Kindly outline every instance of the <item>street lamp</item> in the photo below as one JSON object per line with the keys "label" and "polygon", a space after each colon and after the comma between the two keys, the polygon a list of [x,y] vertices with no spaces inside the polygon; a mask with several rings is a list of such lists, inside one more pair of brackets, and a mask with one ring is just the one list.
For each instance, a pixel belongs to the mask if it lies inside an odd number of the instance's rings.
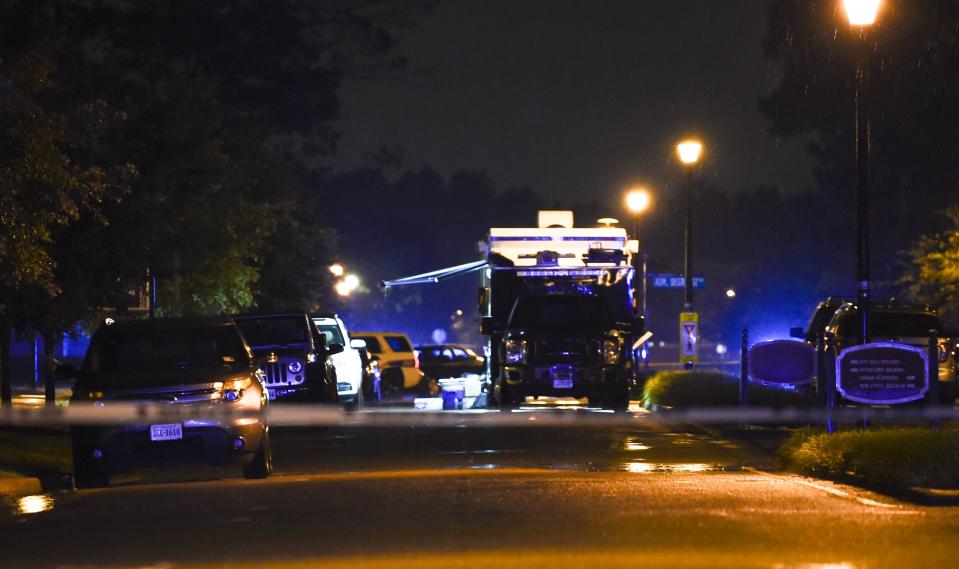
{"label": "street lamp", "polygon": [[[637,249],[632,258],[634,285],[633,289],[634,299],[637,292],[636,279],[641,278],[642,287],[641,292],[641,309],[644,323],[648,327],[649,317],[647,280],[647,255],[642,255],[642,262],[640,262],[639,249],[638,222],[640,215],[650,208],[652,201],[652,195],[646,188],[637,186],[626,192],[625,199],[625,206],[632,216],[632,235],[637,243]],[[648,350],[642,349],[645,369],[648,373]],[[635,336],[639,336],[639,332],[635,331]],[[636,308],[634,304],[634,312]]]}
{"label": "street lamp", "polygon": [[857,207],[857,303],[859,310],[859,337],[862,344],[870,342],[869,325],[870,320],[871,276],[869,242],[869,186],[868,167],[870,140],[870,129],[868,107],[868,48],[866,40],[867,31],[876,21],[883,0],[842,0],[850,25],[860,30],[857,50],[856,91],[855,95],[856,117],[856,185]]}

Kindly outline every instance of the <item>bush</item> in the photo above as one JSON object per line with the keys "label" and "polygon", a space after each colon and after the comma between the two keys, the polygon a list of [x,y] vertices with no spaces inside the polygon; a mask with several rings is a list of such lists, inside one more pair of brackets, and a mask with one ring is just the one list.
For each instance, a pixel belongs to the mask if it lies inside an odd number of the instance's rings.
{"label": "bush", "polygon": [[893,428],[839,432],[831,435],[807,429],[796,433],[783,445],[780,455],[788,469],[805,474],[829,477],[857,477],[873,485],[891,488],[925,487],[938,488],[959,488],[959,429],[954,427],[941,430],[918,428]]}
{"label": "bush", "polygon": [[[739,377],[715,371],[703,370],[661,372],[651,377],[645,384],[643,398],[647,405],[674,407],[734,406],[739,405]],[[748,398],[750,406],[767,407],[791,407],[809,405],[814,402],[814,397],[792,390],[750,384]]]}

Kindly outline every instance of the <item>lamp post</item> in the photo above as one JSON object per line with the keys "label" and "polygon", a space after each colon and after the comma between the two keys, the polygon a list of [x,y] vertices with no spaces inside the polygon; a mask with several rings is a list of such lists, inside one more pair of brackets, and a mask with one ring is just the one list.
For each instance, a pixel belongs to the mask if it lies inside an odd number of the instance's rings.
{"label": "lamp post", "polygon": [[692,282],[693,260],[692,255],[693,235],[692,220],[694,171],[702,155],[702,143],[695,139],[685,139],[677,145],[677,154],[686,171],[685,204],[685,250],[684,254],[685,298],[685,311],[691,311],[693,304],[693,289]]}
{"label": "lamp post", "polygon": [[[703,145],[698,139],[688,138],[677,144],[676,149],[680,161],[686,170],[685,207],[684,285],[685,291],[684,313],[681,317],[681,327],[683,323],[683,318],[690,317],[698,321],[698,317],[690,314],[693,310],[693,257],[692,253],[693,239],[693,224],[692,219],[694,172],[702,154]],[[693,339],[689,345],[690,352],[683,356],[686,368],[692,368],[695,357],[695,346]],[[694,335],[690,331],[690,336]]]}
{"label": "lamp post", "polygon": [[[641,277],[641,310],[643,317],[644,326],[648,326],[649,316],[648,312],[647,269],[647,254],[640,257],[639,252],[638,219],[643,213],[648,210],[652,202],[652,196],[646,188],[640,187],[635,187],[626,192],[625,199],[625,204],[632,217],[632,236],[637,242],[637,250],[632,258],[634,281],[634,298],[637,291],[636,279]],[[648,372],[648,350],[644,349],[644,363],[645,371]],[[639,336],[639,332],[634,332],[634,336]]]}
{"label": "lamp post", "polygon": [[843,5],[850,25],[858,30],[857,61],[855,102],[856,112],[856,180],[857,214],[857,304],[859,311],[859,341],[864,344],[870,341],[869,325],[870,321],[871,274],[869,236],[869,185],[868,166],[870,142],[870,130],[868,106],[868,60],[867,31],[876,21],[882,0],[843,0]]}

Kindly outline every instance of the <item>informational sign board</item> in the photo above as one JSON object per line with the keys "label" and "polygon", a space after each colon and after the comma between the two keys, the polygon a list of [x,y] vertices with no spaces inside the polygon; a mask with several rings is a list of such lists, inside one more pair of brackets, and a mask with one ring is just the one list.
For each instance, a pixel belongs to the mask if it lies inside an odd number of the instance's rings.
{"label": "informational sign board", "polygon": [[[661,274],[649,273],[648,277],[651,284],[652,288],[685,288],[685,278],[683,275],[667,274]],[[693,288],[705,288],[705,277],[692,277]]]}
{"label": "informational sign board", "polygon": [[857,402],[871,404],[891,404],[911,402],[924,398],[929,389],[929,358],[928,349],[889,342],[878,342],[848,348],[842,351],[836,361],[836,381],[837,391],[846,399]]}
{"label": "informational sign board", "polygon": [[790,340],[776,340],[754,344],[748,351],[748,372],[750,380],[764,383],[788,385],[804,385],[814,382],[816,373],[815,352],[813,346],[805,342]]}
{"label": "informational sign board", "polygon": [[692,312],[682,312],[680,315],[680,363],[696,363],[698,359],[697,340],[698,342],[698,313]]}

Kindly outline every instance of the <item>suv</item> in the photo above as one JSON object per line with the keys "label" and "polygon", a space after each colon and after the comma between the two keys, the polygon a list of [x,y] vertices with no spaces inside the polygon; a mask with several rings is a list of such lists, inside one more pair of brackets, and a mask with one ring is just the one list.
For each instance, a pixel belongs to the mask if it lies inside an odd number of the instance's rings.
{"label": "suv", "polygon": [[332,362],[336,370],[338,398],[339,402],[347,404],[348,408],[357,409],[362,408],[364,396],[364,377],[364,367],[359,349],[366,348],[366,343],[361,340],[351,340],[343,322],[335,313],[313,315],[312,320],[320,334],[324,335],[328,346],[339,345],[344,347],[343,351],[332,356]]}
{"label": "suv", "polygon": [[[928,348],[930,330],[944,331],[941,322],[935,311],[927,307],[889,302],[875,302],[871,304],[870,317],[871,342],[881,341],[894,342],[924,348]],[[858,337],[859,310],[854,303],[845,303],[838,309],[825,327],[826,343],[826,350],[836,356],[844,349],[857,343]],[[939,370],[940,394],[942,402],[951,405],[956,400],[956,366],[955,341],[947,338],[939,338]]]}
{"label": "suv", "polygon": [[628,338],[616,325],[605,302],[597,296],[584,295],[525,296],[517,299],[512,309],[500,347],[498,370],[494,370],[496,399],[503,408],[513,407],[527,396],[557,396],[588,397],[591,405],[609,406],[620,411],[628,407],[631,384]]}
{"label": "suv", "polygon": [[840,297],[829,297],[818,303],[805,329],[798,327],[790,329],[790,336],[794,338],[800,339],[810,344],[815,345],[817,341],[817,337],[824,332],[825,328],[837,310],[845,304],[854,302],[854,300]]}
{"label": "suv", "polygon": [[341,344],[326,345],[325,339],[305,313],[275,313],[273,314],[243,315],[233,318],[252,348],[256,363],[264,374],[264,381],[270,400],[288,400],[333,403],[337,403],[337,382],[336,371],[329,356],[342,352],[344,348]]}
{"label": "suv", "polygon": [[[71,428],[75,484],[81,488],[109,485],[109,474],[132,464],[158,465],[202,458],[209,463],[244,462],[243,475],[248,478],[265,478],[273,471],[268,427],[259,414],[268,403],[249,347],[233,322],[225,318],[201,319],[156,319],[119,322],[101,326],[94,335],[80,372],[69,366],[58,367],[58,377],[76,380],[71,403],[93,403],[98,407],[109,407],[111,403],[150,403],[179,406],[190,418],[175,423],[155,424],[125,424],[113,426],[75,426]],[[224,407],[247,412],[229,420],[204,416],[204,411],[215,411]]]}
{"label": "suv", "polygon": [[[351,337],[365,342],[368,349],[377,363],[381,376],[381,388],[384,394],[411,390],[430,391],[429,381],[424,381],[425,375],[419,368],[419,361],[411,343],[406,334],[393,332],[354,332]],[[435,390],[438,394],[438,383]]]}

